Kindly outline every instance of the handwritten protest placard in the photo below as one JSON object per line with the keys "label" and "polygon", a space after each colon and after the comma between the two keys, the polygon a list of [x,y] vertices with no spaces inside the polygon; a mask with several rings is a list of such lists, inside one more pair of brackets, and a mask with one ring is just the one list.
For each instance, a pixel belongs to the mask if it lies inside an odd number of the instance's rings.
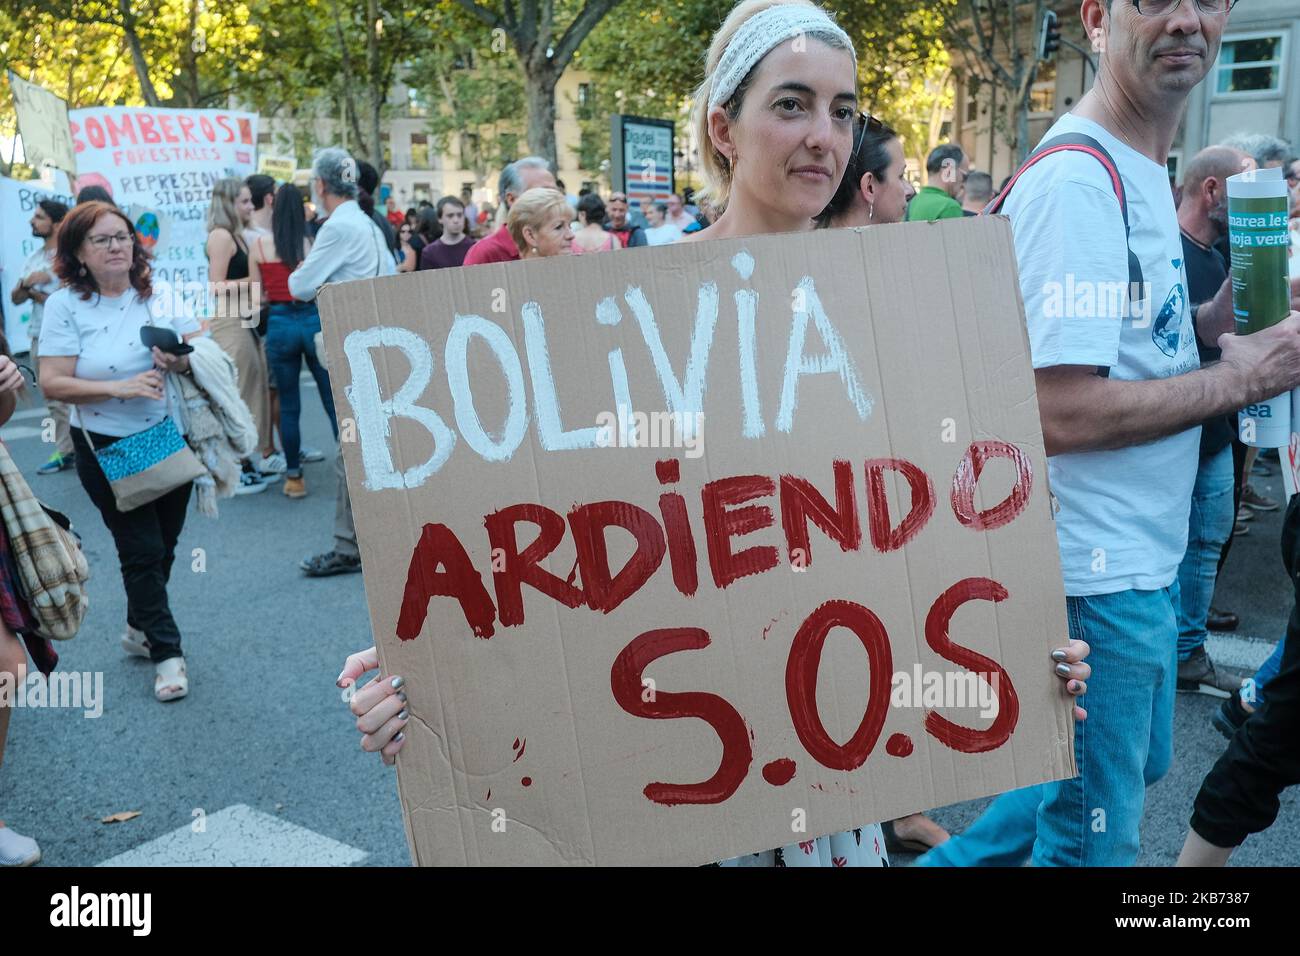
{"label": "handwritten protest placard", "polygon": [[24,80],[11,70],[8,74],[26,163],[39,170],[43,165],[50,165],[67,173],[75,173],[76,167],[73,143],[70,135],[68,107],[64,100],[39,85]]}
{"label": "handwritten protest placard", "polygon": [[404,675],[412,716],[397,772],[413,859],[420,864],[702,864],[1073,773],[1071,704],[1051,672],[1050,650],[1066,640],[1064,603],[1034,388],[1008,223],[996,218],[707,242],[431,272],[328,286],[320,297],[371,616],[385,671]]}
{"label": "handwritten protest placard", "polygon": [[33,235],[30,223],[40,201],[50,199],[72,206],[73,201],[67,177],[60,171],[47,170],[51,175],[45,180],[15,180],[0,176],[0,286],[5,297],[5,334],[11,351],[15,354],[29,349],[28,323],[31,317],[31,300],[15,306],[9,298],[14,286],[23,278],[23,268],[29,256],[43,245],[44,239]]}
{"label": "handwritten protest placard", "polygon": [[78,189],[90,184],[104,185],[120,208],[131,210],[141,242],[155,255],[153,274],[156,282],[165,283],[196,304],[207,291],[206,218],[214,182],[225,177],[245,177],[254,171],[258,114],[230,110],[96,107],[71,111],[70,120],[78,167]]}

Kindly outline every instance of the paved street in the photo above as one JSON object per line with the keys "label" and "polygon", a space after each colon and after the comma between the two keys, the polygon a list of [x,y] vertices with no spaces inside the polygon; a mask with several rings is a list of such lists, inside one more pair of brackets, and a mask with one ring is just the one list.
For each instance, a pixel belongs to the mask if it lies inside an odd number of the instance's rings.
{"label": "paved street", "polygon": [[[191,695],[166,707],[152,699],[152,666],[123,654],[117,641],[124,629],[125,601],[111,540],[72,471],[40,479],[33,471],[49,454],[40,438],[41,408],[27,405],[0,434],[39,495],[74,518],[93,568],[92,608],[81,635],[61,647],[61,670],[104,672],[103,717],[86,720],[78,710],[19,710],[14,714],[6,762],[0,774],[0,816],[40,841],[47,865],[287,863],[405,865],[408,859],[393,773],[357,747],[357,734],[333,681],[346,654],[371,642],[360,575],[309,581],[296,569],[300,557],[329,547],[334,500],[332,463],[306,465],[309,498],[290,502],[274,486],[264,494],[223,501],[216,522],[190,512],[170,590],[190,669]],[[1280,513],[1252,521],[1251,534],[1235,544],[1215,603],[1242,614],[1241,631],[1211,645],[1216,656],[1245,666],[1259,663],[1280,635],[1292,600],[1276,553]],[[1183,839],[1190,806],[1201,779],[1225,745],[1208,721],[1219,701],[1199,696],[1179,695],[1175,770],[1149,793],[1142,864],[1172,864]],[[1234,861],[1239,865],[1300,865],[1300,795],[1292,791],[1272,832],[1247,844]],[[330,449],[329,430],[312,386],[304,380],[305,442]],[[953,829],[972,819],[985,800],[937,811],[936,818]],[[140,816],[108,825],[99,821],[110,814],[135,811]],[[1275,475],[1258,486],[1280,498],[1280,482]]]}

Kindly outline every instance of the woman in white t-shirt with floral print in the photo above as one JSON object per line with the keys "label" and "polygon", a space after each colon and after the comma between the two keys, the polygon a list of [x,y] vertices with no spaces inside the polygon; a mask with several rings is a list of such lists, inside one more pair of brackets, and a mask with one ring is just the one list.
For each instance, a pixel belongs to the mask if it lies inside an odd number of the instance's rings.
{"label": "woman in white t-shirt with floral print", "polygon": [[110,486],[92,450],[147,429],[169,417],[183,430],[178,396],[166,380],[167,372],[188,373],[190,359],[143,346],[140,329],[147,325],[169,327],[185,340],[202,334],[197,321],[172,290],[153,289],[149,259],[130,221],[118,208],[106,202],[91,202],[75,207],[63,221],[54,265],[65,286],[47,299],[40,339],[40,383],[45,395],[72,405],[71,426],[78,476],[115,540],[126,592],[128,630],[122,645],[129,653],[149,657],[155,665],[155,695],[160,702],[178,699],[189,691],[180,633],[170,610],[166,588],[193,484],[187,483],[150,502],[126,512],[119,511]]}

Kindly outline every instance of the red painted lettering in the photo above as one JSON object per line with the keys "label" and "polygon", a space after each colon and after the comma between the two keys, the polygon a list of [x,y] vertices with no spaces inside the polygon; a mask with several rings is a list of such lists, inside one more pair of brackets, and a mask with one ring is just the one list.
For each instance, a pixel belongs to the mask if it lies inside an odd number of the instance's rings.
{"label": "red painted lettering", "polygon": [[775,483],[767,476],[747,475],[714,480],[702,488],[705,533],[710,566],[715,584],[724,589],[740,577],[766,572],[779,563],[778,548],[767,545],[752,547],[736,553],[732,553],[730,539],[772,526],[773,512],[767,505],[754,505],[729,511],[727,506],[744,502],[757,497],[773,495]]}
{"label": "red painted lettering", "polygon": [[158,123],[165,141],[169,143],[179,143],[180,141],[173,128],[173,118],[169,115],[160,115],[158,118]]}
{"label": "red painted lettering", "polygon": [[239,131],[239,141],[244,144],[252,144],[253,138],[251,124],[249,118],[238,118],[237,122]]}
{"label": "red painted lettering", "polygon": [[234,142],[236,137],[234,130],[231,126],[229,117],[223,114],[216,116],[216,121],[226,134],[221,140],[223,142]]}
{"label": "red painted lettering", "polygon": [[443,524],[426,524],[412,553],[396,633],[401,640],[412,640],[421,632],[426,618],[430,599],[435,596],[455,597],[460,604],[466,620],[475,635],[486,639],[493,635],[495,610],[481,578],[454,532]]}
{"label": "red painted lettering", "polygon": [[[853,486],[852,466],[846,460],[835,460],[833,464],[836,504],[834,509],[807,479],[790,475],[780,476],[780,502],[782,523],[791,565],[811,567],[812,559],[807,523],[809,518],[828,536],[839,543],[843,552],[855,551],[860,545],[862,536]],[[796,562],[796,551],[802,558],[802,563]]]}
{"label": "red painted lettering", "polygon": [[199,141],[193,134],[194,118],[184,115],[177,116],[177,122],[180,128],[182,136],[185,142],[189,142],[198,143]]}
{"label": "red painted lettering", "polygon": [[[959,521],[968,528],[978,531],[994,530],[1014,520],[1024,509],[1028,502],[1032,485],[1032,466],[1026,455],[1016,446],[997,440],[972,442],[954,474],[951,498],[953,511]],[[1008,496],[997,505],[983,511],[977,511],[974,502],[975,489],[985,464],[995,458],[1007,458],[1015,465],[1016,480]]]}
{"label": "red painted lettering", "polygon": [[988,730],[976,730],[956,724],[934,712],[927,713],[925,724],[928,732],[939,741],[952,749],[966,753],[982,753],[999,747],[1009,738],[1018,720],[1018,699],[1008,674],[1000,665],[975,651],[953,643],[948,635],[951,618],[961,604],[976,599],[1000,602],[1009,596],[1004,587],[989,578],[967,578],[956,583],[936,599],[927,615],[925,629],[926,643],[943,658],[978,674],[996,690],[998,697],[998,713]]}
{"label": "red painted lettering", "polygon": [[[892,656],[887,632],[879,618],[864,606],[849,601],[835,600],[826,602],[815,609],[800,626],[792,644],[786,668],[786,691],[788,705],[796,732],[808,753],[821,764],[832,769],[853,770],[865,763],[882,731],[889,704],[892,675]],[[830,631],[837,626],[847,627],[859,640],[867,651],[870,670],[870,687],[863,719],[852,737],[843,745],[837,744],[828,734],[818,712],[816,696],[818,672],[823,648]]]}
{"label": "red painted lettering", "polygon": [[[615,501],[602,501],[575,507],[569,514],[570,526],[573,532],[581,578],[588,606],[607,614],[622,603],[642,586],[662,563],[666,547],[663,533],[652,514],[630,503]],[[604,531],[611,526],[621,527],[632,534],[636,541],[636,549],[620,571],[612,577]]]}
{"label": "red painted lettering", "polygon": [[[868,529],[872,544],[880,553],[899,549],[916,536],[933,514],[935,507],[935,497],[933,485],[929,477],[916,465],[903,459],[881,458],[868,460],[865,464],[868,511]],[[891,528],[888,500],[884,478],[885,469],[896,471],[906,477],[911,493],[911,508],[896,528]]]}
{"label": "red painted lettering", "polygon": [[[542,568],[539,563],[556,548],[564,536],[566,527],[563,516],[539,504],[516,504],[484,517],[492,554],[493,577],[502,626],[518,626],[525,621],[521,586],[525,583],[570,608],[575,608],[583,603],[583,591]],[[539,536],[521,552],[515,533],[515,525],[522,520],[539,526]]]}
{"label": "red painted lettering", "polygon": [[87,118],[85,122],[85,130],[90,144],[96,148],[101,149],[105,147],[106,141],[104,130],[97,118],[92,116]]}
{"label": "red painted lettering", "polygon": [[200,129],[206,139],[210,142],[215,142],[216,138],[216,134],[215,129],[210,119],[207,115],[202,115],[199,119]]}
{"label": "red painted lettering", "polygon": [[155,125],[155,116],[142,113],[137,115],[136,119],[139,129],[141,141],[145,143],[150,143],[154,144],[161,143],[161,137],[158,132]]}
{"label": "red painted lettering", "polygon": [[106,113],[103,118],[110,142],[115,149],[123,142],[128,142],[134,145],[138,144],[135,129],[132,123],[130,114],[123,114],[116,122],[111,113]]}
{"label": "red painted lettering", "polygon": [[702,649],[710,645],[709,633],[699,628],[668,628],[646,632],[633,639],[615,659],[611,672],[611,685],[615,701],[629,714],[650,719],[698,718],[708,723],[721,741],[723,752],[718,769],[708,780],[695,784],[649,783],[643,792],[650,801],[666,805],[720,803],[735,793],[747,774],[753,758],[748,729],[741,715],[724,699],[716,695],[699,692],[674,693],[658,689],[647,701],[643,696],[643,672],[655,660],[677,651]]}

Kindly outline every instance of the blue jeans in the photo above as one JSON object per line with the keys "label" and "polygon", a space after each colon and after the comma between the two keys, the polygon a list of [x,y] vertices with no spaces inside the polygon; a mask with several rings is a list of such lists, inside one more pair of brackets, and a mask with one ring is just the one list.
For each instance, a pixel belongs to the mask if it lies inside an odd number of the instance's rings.
{"label": "blue jeans", "polygon": [[1276,677],[1280,669],[1287,639],[1285,635],[1283,639],[1279,641],[1271,654],[1259,668],[1252,679],[1254,683],[1247,683],[1240,692],[1242,699],[1256,709],[1262,706],[1264,698],[1263,691],[1266,685]]}
{"label": "blue jeans", "polygon": [[1176,653],[1178,581],[1166,589],[1067,598],[1070,637],[1090,643],[1088,692],[1078,701],[1088,712],[1087,720],[1075,726],[1075,754],[1079,775],[1071,779],[1019,789],[999,796],[970,828],[920,857],[917,866],[1019,866],[1032,857],[1035,866],[1130,866],[1137,858],[1145,788],[1166,774],[1172,762],[1174,705],[1177,667]]}
{"label": "blue jeans", "polygon": [[301,439],[299,423],[301,408],[299,376],[303,358],[318,386],[319,394],[336,439],[338,435],[336,417],[328,375],[316,356],[314,336],[320,329],[320,319],[315,303],[296,303],[273,303],[270,307],[266,340],[266,349],[268,364],[276,382],[280,403],[280,432],[289,476],[297,477],[301,472]]}
{"label": "blue jeans", "polygon": [[1180,599],[1178,606],[1178,660],[1185,661],[1204,644],[1207,634],[1207,615],[1214,593],[1220,554],[1233,528],[1233,462],[1231,446],[1226,446],[1218,452],[1200,460],[1191,503],[1187,548],[1178,572]]}

